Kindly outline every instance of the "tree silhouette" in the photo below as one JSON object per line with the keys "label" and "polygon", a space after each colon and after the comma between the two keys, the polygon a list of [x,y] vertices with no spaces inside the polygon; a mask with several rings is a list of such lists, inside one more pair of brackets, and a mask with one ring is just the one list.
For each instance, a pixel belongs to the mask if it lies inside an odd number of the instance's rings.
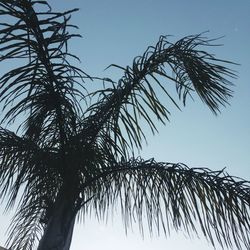
{"label": "tree silhouette", "polygon": [[[161,36],[156,45],[148,47],[144,54],[135,58],[131,66],[123,67],[116,65],[111,66],[121,69],[123,75],[118,82],[105,78],[91,77],[82,70],[72,64],[72,59],[79,59],[68,51],[68,40],[79,35],[70,32],[77,27],[70,24],[70,14],[78,9],[73,9],[63,13],[53,12],[46,1],[26,0],[2,0],[0,13],[7,21],[1,23],[0,40],[1,38],[0,61],[6,62],[14,59],[16,64],[0,78],[0,100],[3,110],[0,133],[0,199],[7,199],[6,209],[11,209],[21,193],[18,208],[11,224],[8,243],[11,249],[33,249],[39,243],[38,250],[60,249],[67,250],[70,246],[75,220],[78,215],[86,216],[92,212],[101,218],[118,206],[127,228],[136,220],[141,231],[146,225],[150,231],[163,230],[166,234],[173,229],[182,229],[195,232],[200,228],[205,237],[214,245],[216,240],[224,247],[250,247],[249,233],[250,229],[249,211],[250,199],[250,186],[248,181],[230,176],[224,171],[215,171],[205,168],[190,168],[184,164],[157,162],[153,159],[145,160],[135,156],[135,150],[142,148],[142,142],[146,139],[144,122],[153,133],[157,132],[157,122],[165,123],[169,118],[169,111],[165,102],[159,98],[159,90],[175,107],[180,107],[168,91],[166,83],[174,83],[179,99],[185,104],[187,98],[197,94],[213,113],[217,114],[221,105],[226,105],[232,94],[230,79],[235,77],[234,72],[223,65],[232,63],[217,58],[203,50],[202,47],[210,46],[213,41],[208,39],[202,34],[186,37],[174,43],[170,42],[167,36]],[[105,88],[89,93],[86,89],[85,81],[103,81]],[[7,129],[13,123],[18,124],[15,133]],[[145,224],[144,215],[148,218]]]}

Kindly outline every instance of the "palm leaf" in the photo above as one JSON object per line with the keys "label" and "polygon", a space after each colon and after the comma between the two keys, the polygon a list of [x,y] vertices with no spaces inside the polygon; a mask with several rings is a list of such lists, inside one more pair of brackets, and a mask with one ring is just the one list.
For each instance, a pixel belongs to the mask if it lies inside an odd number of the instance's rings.
{"label": "palm leaf", "polygon": [[57,154],[57,149],[53,148],[39,148],[36,143],[26,138],[17,136],[15,133],[2,128],[0,130],[0,188],[1,200],[8,196],[8,201],[6,206],[6,210],[11,209],[17,201],[19,201],[16,214],[11,224],[8,243],[12,242],[11,249],[31,249],[36,244],[39,237],[43,232],[43,225],[42,221],[46,221],[49,214],[50,207],[54,200],[61,186],[61,174],[60,165]]}
{"label": "palm leaf", "polygon": [[[84,97],[84,87],[81,83],[86,75],[82,70],[74,66],[68,61],[67,57],[71,57],[78,58],[69,53],[67,49],[67,43],[69,39],[79,35],[70,33],[65,29],[77,27],[69,24],[70,16],[68,15],[78,9],[71,10],[64,13],[55,13],[50,11],[50,9],[36,13],[33,7],[39,4],[47,4],[46,1],[3,1],[1,4],[1,16],[8,16],[13,24],[0,23],[1,29],[0,34],[1,43],[0,50],[1,54],[0,61],[21,58],[25,65],[13,69],[3,75],[0,79],[0,102],[4,103],[3,110],[7,110],[2,120],[4,122],[11,123],[20,115],[27,112],[33,114],[24,123],[30,134],[31,129],[27,128],[28,124],[34,124],[36,120],[30,121],[34,117],[33,110],[46,110],[45,115],[40,116],[40,129],[46,130],[48,125],[48,120],[60,127],[60,133],[61,141],[65,140],[64,129],[71,130],[76,118],[83,111],[78,101]],[[60,122],[64,120],[64,127]],[[42,121],[41,117],[45,117]]]}
{"label": "palm leaf", "polygon": [[83,185],[84,200],[88,200],[93,195],[93,199],[82,207],[82,213],[85,215],[93,210],[99,218],[105,218],[114,207],[118,207],[122,213],[124,224],[126,228],[132,226],[135,222],[143,232],[145,226],[152,232],[159,232],[163,230],[165,234],[170,234],[172,229],[178,230],[183,229],[189,233],[193,232],[197,233],[201,231],[206,238],[215,246],[216,239],[222,247],[228,247],[241,249],[244,244],[248,250],[250,246],[250,215],[249,211],[250,203],[250,183],[239,178],[235,178],[227,174],[224,170],[220,171],[215,171],[205,168],[190,168],[183,164],[177,164],[157,162],[153,159],[148,160],[136,159],[132,158],[130,161],[112,165],[97,176]]}
{"label": "palm leaf", "polygon": [[[203,102],[216,114],[220,111],[220,106],[227,104],[232,94],[230,78],[236,77],[235,73],[221,64],[232,64],[231,62],[219,59],[201,49],[202,47],[211,46],[212,41],[200,34],[186,37],[174,43],[170,43],[167,36],[161,36],[157,44],[148,48],[143,55],[135,58],[132,65],[125,68],[117,65],[110,65],[124,71],[124,76],[119,80],[117,84],[113,83],[112,87],[104,90],[98,90],[92,94],[99,96],[99,101],[90,106],[86,113],[87,118],[85,122],[86,126],[82,131],[82,135],[92,134],[93,140],[100,130],[102,130],[114,137],[122,136],[121,141],[128,141],[131,146],[135,145],[137,148],[141,148],[141,141],[146,138],[144,132],[139,122],[139,117],[143,119],[153,133],[157,131],[156,125],[153,121],[155,116],[162,123],[169,119],[171,103],[180,110],[178,103],[170,92],[171,86],[166,85],[171,82],[176,86],[177,93],[179,97],[185,105],[187,97],[197,93]],[[161,92],[165,94],[169,102],[160,98]],[[116,135],[116,130],[122,130],[126,133],[122,135]]]}

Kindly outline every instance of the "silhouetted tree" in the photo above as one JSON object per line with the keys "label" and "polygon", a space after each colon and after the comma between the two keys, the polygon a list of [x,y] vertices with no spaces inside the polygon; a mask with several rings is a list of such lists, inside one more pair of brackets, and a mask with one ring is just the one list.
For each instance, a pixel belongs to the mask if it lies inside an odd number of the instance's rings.
{"label": "silhouetted tree", "polygon": [[[157,131],[156,120],[165,123],[169,118],[169,111],[165,102],[161,101],[157,91],[162,91],[172,104],[180,108],[167,89],[167,83],[171,82],[175,84],[179,99],[185,104],[186,98],[196,93],[201,99],[216,115],[221,105],[225,105],[232,94],[230,78],[235,77],[234,73],[222,64],[231,63],[218,59],[203,50],[202,46],[209,46],[212,41],[205,38],[203,34],[186,37],[172,44],[166,36],[161,36],[156,45],[148,47],[144,54],[135,58],[131,66],[123,67],[111,65],[122,70],[124,74],[117,83],[108,78],[91,77],[79,68],[72,65],[72,59],[79,59],[67,50],[67,40],[79,35],[68,32],[77,26],[69,25],[70,16],[76,9],[70,10],[63,13],[53,12],[46,1],[26,0],[0,0],[0,14],[2,19],[0,35],[0,62],[14,61],[11,69],[0,77],[0,99],[3,109],[2,126],[0,130],[0,173],[1,199],[7,199],[7,209],[11,209],[21,191],[21,198],[11,226],[8,243],[12,249],[32,249],[39,242],[38,250],[60,249],[69,250],[76,215],[86,216],[93,210],[99,218],[113,212],[111,208],[118,205],[127,228],[135,218],[141,231],[146,224],[150,231],[162,229],[166,234],[173,229],[182,229],[196,232],[198,226],[213,246],[215,238],[224,247],[235,246],[240,249],[242,245],[250,247],[249,235],[250,223],[249,219],[250,191],[249,182],[232,177],[223,171],[213,171],[206,168],[190,168],[183,164],[157,162],[153,159],[145,160],[135,157],[134,149],[140,149],[145,138],[144,130],[147,124],[153,133]],[[84,85],[85,80],[103,81],[105,88],[89,94]],[[14,122],[19,126],[14,132],[7,129]],[[141,126],[140,120],[144,120],[145,126]],[[39,11],[39,5],[45,5]],[[144,214],[148,220],[144,223]]]}

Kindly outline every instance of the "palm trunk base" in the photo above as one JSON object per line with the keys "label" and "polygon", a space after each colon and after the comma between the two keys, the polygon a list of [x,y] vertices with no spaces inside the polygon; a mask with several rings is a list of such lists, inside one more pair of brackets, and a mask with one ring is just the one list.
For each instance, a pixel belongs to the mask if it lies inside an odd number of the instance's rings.
{"label": "palm trunk base", "polygon": [[43,236],[39,243],[38,249],[36,250],[69,250],[70,248],[73,232],[75,221],[75,214],[68,210],[68,206],[63,206],[66,204],[62,204],[59,209],[55,210],[54,214],[49,221],[46,228],[45,229]]}

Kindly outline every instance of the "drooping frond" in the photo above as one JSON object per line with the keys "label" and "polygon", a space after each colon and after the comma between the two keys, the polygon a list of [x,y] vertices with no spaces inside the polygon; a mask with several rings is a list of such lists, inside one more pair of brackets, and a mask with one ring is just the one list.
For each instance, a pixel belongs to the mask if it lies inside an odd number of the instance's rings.
{"label": "drooping frond", "polygon": [[44,224],[41,221],[43,217],[44,210],[42,206],[39,201],[33,198],[35,197],[30,197],[29,203],[18,210],[11,222],[9,229],[9,235],[12,237],[9,237],[6,243],[11,249],[16,250],[22,249],[31,250],[35,248],[43,233],[44,227],[43,229]]}
{"label": "drooping frond", "polygon": [[241,179],[230,176],[224,171],[213,171],[206,168],[190,168],[183,164],[177,164],[157,162],[152,159],[145,161],[141,159],[131,159],[130,161],[121,163],[111,167],[95,178],[92,181],[86,182],[83,188],[84,199],[87,200],[93,195],[93,199],[82,207],[83,215],[91,211],[101,218],[112,211],[112,207],[117,206],[122,212],[125,227],[128,227],[134,223],[138,223],[141,230],[146,226],[149,228],[150,232],[158,232],[162,229],[166,234],[170,233],[172,229],[183,229],[189,233],[193,232],[197,233],[201,230],[205,237],[214,245],[216,238],[222,247],[237,247],[239,250],[244,244],[249,250],[250,244],[250,183]]}
{"label": "drooping frond", "polygon": [[[157,44],[148,48],[143,55],[135,58],[132,65],[125,68],[116,65],[112,65],[124,71],[124,76],[119,80],[118,84],[113,83],[112,87],[95,92],[94,95],[99,95],[99,101],[92,105],[88,111],[90,115],[86,120],[86,129],[82,130],[84,135],[91,130],[93,137],[102,129],[125,148],[127,143],[140,148],[142,139],[145,139],[145,134],[139,121],[141,117],[147,124],[153,133],[158,130],[154,118],[164,123],[169,119],[170,112],[169,103],[179,108],[177,102],[171,93],[171,84],[174,83],[179,97],[185,105],[188,96],[192,96],[196,92],[204,103],[215,113],[219,112],[220,106],[228,103],[228,99],[232,94],[230,78],[234,78],[235,74],[229,69],[222,65],[230,62],[216,58],[211,54],[204,51],[202,47],[210,46],[211,41],[200,35],[186,37],[175,43],[170,43],[167,36],[161,36]],[[166,98],[161,98],[165,95]]]}
{"label": "drooping frond", "polygon": [[57,155],[57,149],[45,148],[41,149],[32,141],[26,138],[18,136],[14,133],[5,129],[1,128],[0,133],[0,199],[8,198],[6,209],[11,209],[17,200],[19,201],[16,214],[11,224],[9,242],[11,241],[13,244],[11,249],[32,249],[37,240],[43,232],[43,223],[46,223],[49,212],[59,190],[62,182],[61,177],[60,159]]}
{"label": "drooping frond", "polygon": [[[56,149],[41,149],[35,144],[31,141],[25,138],[19,137],[14,133],[5,129],[1,128],[0,131],[0,173],[1,199],[7,195],[10,197],[9,202],[7,207],[11,206],[15,200],[17,196],[19,190],[21,186],[25,184],[30,189],[33,185],[37,185],[37,189],[40,182],[47,179],[49,180],[49,174],[51,179],[51,177],[57,178],[56,175],[59,176],[60,170],[57,165],[60,164],[60,160],[57,159],[57,154]],[[43,187],[41,187],[41,192]]]}

